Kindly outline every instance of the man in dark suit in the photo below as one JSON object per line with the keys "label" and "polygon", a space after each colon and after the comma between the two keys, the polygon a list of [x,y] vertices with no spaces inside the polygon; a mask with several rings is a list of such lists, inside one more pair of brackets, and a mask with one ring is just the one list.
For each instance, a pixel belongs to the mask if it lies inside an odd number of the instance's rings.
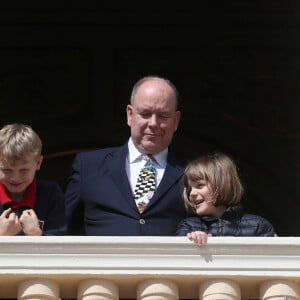
{"label": "man in dark suit", "polygon": [[[65,193],[66,208],[70,231],[72,235],[72,220],[74,220],[74,213],[80,206],[85,229],[84,235],[151,236],[166,236],[175,235],[176,227],[180,220],[185,217],[185,210],[182,198],[183,186],[182,178],[186,162],[169,152],[168,148],[180,121],[181,113],[178,109],[178,93],[175,87],[169,80],[159,77],[149,76],[138,81],[133,88],[129,105],[127,105],[127,123],[131,130],[131,136],[126,144],[120,147],[115,147],[77,154],[72,167],[72,172]],[[134,196],[135,188],[140,172],[144,165],[143,154],[151,155],[155,170],[155,191],[148,198],[146,207],[143,212],[139,212]]]}

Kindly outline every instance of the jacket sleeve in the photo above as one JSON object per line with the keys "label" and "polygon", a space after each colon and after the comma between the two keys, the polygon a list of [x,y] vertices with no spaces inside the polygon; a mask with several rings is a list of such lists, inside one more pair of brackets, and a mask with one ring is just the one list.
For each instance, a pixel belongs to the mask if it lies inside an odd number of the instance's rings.
{"label": "jacket sleeve", "polygon": [[48,204],[48,208],[43,229],[43,235],[65,235],[66,231],[66,223],[65,206],[64,201],[63,192],[61,188],[57,183],[53,182],[49,187],[52,187],[47,190]]}
{"label": "jacket sleeve", "polygon": [[178,224],[176,232],[176,236],[186,236],[189,232],[193,231],[187,219],[184,219]]}
{"label": "jacket sleeve", "polygon": [[74,160],[72,165],[72,169],[65,192],[64,197],[66,213],[67,227],[67,233],[74,235],[81,235],[84,233],[83,224],[83,206],[82,206],[80,189],[81,185],[81,155],[77,154]]}
{"label": "jacket sleeve", "polygon": [[261,219],[259,223],[257,235],[258,236],[272,237],[277,236],[277,235],[274,228],[271,223],[267,220],[265,218],[261,217]]}

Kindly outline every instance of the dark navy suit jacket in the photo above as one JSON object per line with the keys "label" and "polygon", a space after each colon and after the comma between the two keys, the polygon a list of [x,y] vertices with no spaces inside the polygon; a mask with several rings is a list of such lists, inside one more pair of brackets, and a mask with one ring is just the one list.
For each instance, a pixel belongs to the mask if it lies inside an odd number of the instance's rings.
{"label": "dark navy suit jacket", "polygon": [[108,148],[87,152],[77,154],[72,165],[72,173],[69,179],[65,194],[65,198],[67,218],[69,222],[69,234],[74,234],[71,226],[78,226],[78,222],[83,219],[85,229],[83,233],[88,235],[119,236],[136,236],[145,235],[162,236],[175,235],[176,228],[178,224],[186,215],[182,197],[183,187],[183,183],[182,178],[186,162],[174,156],[169,152],[167,160],[167,166],[163,178],[143,214],[139,213],[133,197],[133,193],[125,169],[125,165],[128,148],[127,144],[120,147]]}

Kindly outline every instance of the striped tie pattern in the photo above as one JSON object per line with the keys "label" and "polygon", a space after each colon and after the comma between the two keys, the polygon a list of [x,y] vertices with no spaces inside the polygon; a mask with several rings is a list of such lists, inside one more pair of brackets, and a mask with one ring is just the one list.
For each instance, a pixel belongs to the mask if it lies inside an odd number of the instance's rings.
{"label": "striped tie pattern", "polygon": [[138,208],[139,212],[142,213],[145,209],[147,205],[152,197],[154,193],[156,184],[155,177],[156,170],[152,160],[151,156],[147,155],[144,155],[143,158],[146,162],[139,175],[135,189],[134,194],[134,199]]}

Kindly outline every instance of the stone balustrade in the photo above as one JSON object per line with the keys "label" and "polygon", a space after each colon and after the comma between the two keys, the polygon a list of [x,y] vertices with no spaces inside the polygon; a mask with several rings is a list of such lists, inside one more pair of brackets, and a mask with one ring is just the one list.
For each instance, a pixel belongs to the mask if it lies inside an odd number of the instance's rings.
{"label": "stone balustrade", "polygon": [[183,237],[97,237],[75,236],[53,237],[0,237],[0,299],[15,298],[22,300],[54,300],[59,299],[104,300],[130,299],[147,300],[169,300],[184,299],[223,300],[252,299],[275,300],[293,300],[300,299],[300,237],[276,237],[272,238],[252,237],[211,237],[206,246],[198,247]]}

